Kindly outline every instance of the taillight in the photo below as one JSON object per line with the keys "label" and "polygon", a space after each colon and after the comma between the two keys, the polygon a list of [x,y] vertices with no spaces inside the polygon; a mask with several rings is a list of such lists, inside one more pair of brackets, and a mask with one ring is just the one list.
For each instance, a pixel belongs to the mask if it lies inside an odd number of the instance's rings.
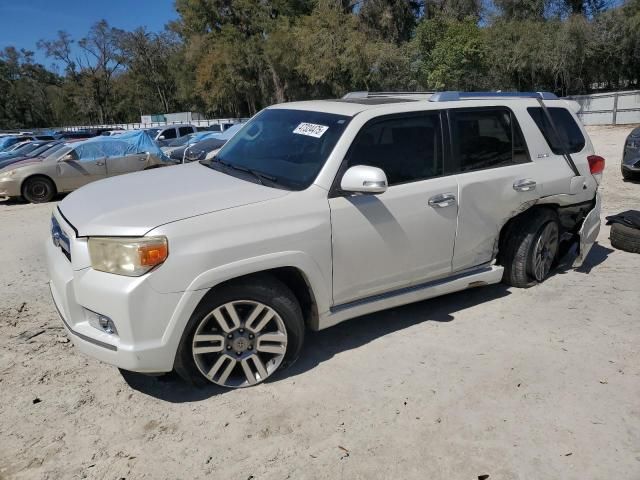
{"label": "taillight", "polygon": [[591,174],[593,175],[602,173],[605,167],[605,160],[603,157],[596,155],[592,155],[587,157],[589,165]]}

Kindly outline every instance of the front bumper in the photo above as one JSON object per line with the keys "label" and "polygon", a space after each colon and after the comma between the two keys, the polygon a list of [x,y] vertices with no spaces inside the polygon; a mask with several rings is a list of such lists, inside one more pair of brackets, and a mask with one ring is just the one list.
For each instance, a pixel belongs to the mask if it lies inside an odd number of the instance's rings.
{"label": "front bumper", "polygon": [[[176,351],[185,325],[194,307],[193,302],[199,301],[193,294],[177,293],[158,294],[149,284],[149,274],[139,277],[126,277],[96,271],[90,268],[74,270],[72,262],[49,239],[46,243],[47,264],[50,277],[50,287],[53,301],[74,344],[81,352],[102,361],[126,370],[142,372],[167,372],[172,370]],[[90,323],[97,313],[111,318],[117,329],[117,334],[108,334]],[[71,237],[71,258],[80,257],[82,246],[77,238]]]}
{"label": "front bumper", "polygon": [[15,178],[11,177],[0,177],[0,197],[17,197],[21,195],[20,188],[20,183]]}

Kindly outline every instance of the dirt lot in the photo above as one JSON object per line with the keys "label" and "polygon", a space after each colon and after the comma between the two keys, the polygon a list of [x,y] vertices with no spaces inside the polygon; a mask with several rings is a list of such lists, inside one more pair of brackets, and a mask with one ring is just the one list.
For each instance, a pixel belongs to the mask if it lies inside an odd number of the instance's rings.
{"label": "dirt lot", "polygon": [[[124,376],[116,369],[80,355],[66,338],[49,297],[43,251],[52,204],[37,206],[0,202],[0,223],[4,241],[0,257],[0,478],[118,478],[323,479],[389,478],[500,479],[640,479],[640,256],[611,249],[606,226],[582,271],[561,270],[541,286],[522,291],[494,285],[364,317],[309,336],[303,356],[295,366],[263,385],[239,391],[191,390],[173,377],[150,378],[132,374]],[[640,184],[622,183],[619,168],[622,144],[630,128],[592,128],[591,133],[597,151],[609,160],[602,187],[605,215],[640,206]]]}

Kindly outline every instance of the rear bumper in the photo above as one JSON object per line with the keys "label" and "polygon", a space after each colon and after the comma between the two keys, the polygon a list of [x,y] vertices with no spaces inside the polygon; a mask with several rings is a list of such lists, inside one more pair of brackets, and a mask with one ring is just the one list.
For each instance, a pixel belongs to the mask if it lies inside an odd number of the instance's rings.
{"label": "rear bumper", "polygon": [[579,231],[579,253],[572,267],[577,268],[581,266],[589,253],[595,242],[600,231],[601,225],[601,195],[596,191],[595,204],[591,211],[587,214]]}

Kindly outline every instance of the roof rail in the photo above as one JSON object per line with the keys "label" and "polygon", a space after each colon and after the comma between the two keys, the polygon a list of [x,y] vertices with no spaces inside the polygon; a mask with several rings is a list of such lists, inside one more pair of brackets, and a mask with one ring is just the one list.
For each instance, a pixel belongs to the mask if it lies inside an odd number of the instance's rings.
{"label": "roof rail", "polygon": [[471,92],[449,91],[435,92],[429,100],[433,102],[452,101],[457,101],[467,99],[500,98],[529,98],[545,100],[558,100],[558,98],[555,94],[548,92]]}
{"label": "roof rail", "polygon": [[431,95],[435,92],[429,91],[421,91],[415,92],[399,91],[395,92],[391,91],[384,92],[382,91],[378,92],[360,91],[353,91],[355,92],[350,92],[344,95],[341,99],[360,99],[364,98],[385,97],[417,96],[422,95]]}

